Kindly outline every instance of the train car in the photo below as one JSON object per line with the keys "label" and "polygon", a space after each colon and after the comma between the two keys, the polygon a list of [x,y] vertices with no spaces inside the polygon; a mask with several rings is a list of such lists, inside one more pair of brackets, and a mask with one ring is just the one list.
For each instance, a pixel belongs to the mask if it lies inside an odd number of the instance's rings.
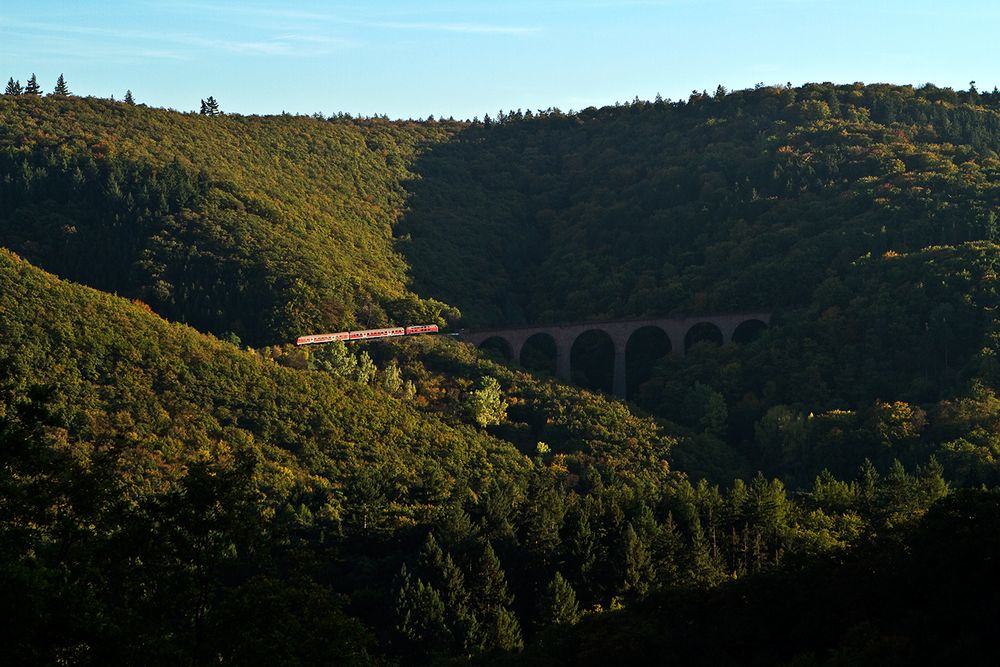
{"label": "train car", "polygon": [[306,345],[349,340],[350,332],[338,332],[332,333],[310,335],[302,336],[296,339],[296,345],[301,346]]}
{"label": "train car", "polygon": [[350,332],[348,340],[364,340],[381,338],[399,336],[403,336],[406,332],[404,327],[393,327],[391,328],[376,329],[355,331]]}
{"label": "train car", "polygon": [[429,333],[437,333],[439,330],[439,326],[432,324],[427,325],[414,325],[406,327],[406,335],[422,334]]}

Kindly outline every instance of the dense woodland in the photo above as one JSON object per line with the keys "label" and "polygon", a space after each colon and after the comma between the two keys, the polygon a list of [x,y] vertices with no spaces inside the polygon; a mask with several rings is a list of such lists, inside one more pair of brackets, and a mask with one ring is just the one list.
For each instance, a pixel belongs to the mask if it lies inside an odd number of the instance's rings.
{"label": "dense woodland", "polygon": [[[52,664],[554,662],[600,664],[649,660],[814,664],[968,661],[995,654],[984,619],[995,604],[1000,436],[997,239],[1000,95],[938,88],[820,84],[704,94],[579,111],[504,112],[472,122],[228,115],[178,112],[73,95],[64,88],[50,97],[9,90],[0,100],[0,415],[0,582],[5,623],[0,651],[13,663]],[[682,357],[648,345],[626,402],[565,384],[442,337],[300,349],[286,343],[299,333],[429,321],[451,327],[754,310],[772,312],[771,328],[746,345],[699,344]]]}

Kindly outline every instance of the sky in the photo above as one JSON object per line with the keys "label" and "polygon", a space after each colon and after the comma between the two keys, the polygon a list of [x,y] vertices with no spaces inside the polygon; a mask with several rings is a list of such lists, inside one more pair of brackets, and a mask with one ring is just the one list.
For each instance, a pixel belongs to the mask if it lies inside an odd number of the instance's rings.
{"label": "sky", "polygon": [[223,111],[250,114],[340,112],[396,118],[471,117],[517,108],[574,110],[640,98],[686,99],[692,90],[739,89],[763,84],[855,81],[921,85],[928,82],[964,90],[973,79],[981,90],[1000,85],[1000,42],[993,34],[1000,23],[1000,3],[965,0],[551,0],[374,0],[342,1],[206,0],[0,0],[0,77],[25,81],[34,72],[45,93],[63,73],[73,94],[121,98],[129,88],[138,102],[185,111],[198,109],[201,99],[214,95]]}

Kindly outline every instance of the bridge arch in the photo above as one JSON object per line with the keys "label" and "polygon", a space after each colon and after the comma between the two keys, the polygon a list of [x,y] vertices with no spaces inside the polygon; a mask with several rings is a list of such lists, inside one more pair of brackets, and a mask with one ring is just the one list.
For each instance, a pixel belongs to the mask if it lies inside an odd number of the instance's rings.
{"label": "bridge arch", "polygon": [[503,336],[496,335],[485,339],[477,346],[480,353],[492,356],[498,356],[507,361],[513,361],[513,348],[510,342]]}
{"label": "bridge arch", "polygon": [[652,375],[653,366],[657,361],[672,352],[672,343],[669,335],[662,327],[655,325],[646,325],[633,330],[629,335],[625,345],[625,398],[633,396],[639,386],[649,380]]}
{"label": "bridge arch", "polygon": [[609,393],[613,393],[616,349],[614,340],[608,332],[600,328],[593,328],[582,332],[574,338],[570,348],[570,362],[572,381],[577,385],[584,388]]}
{"label": "bridge arch", "polygon": [[556,340],[552,335],[546,332],[538,332],[528,337],[524,342],[521,348],[519,362],[521,366],[528,370],[545,372],[555,375],[557,371],[558,347]]}
{"label": "bridge arch", "polygon": [[686,333],[684,339],[685,352],[689,351],[696,344],[705,342],[709,342],[719,346],[723,345],[725,341],[722,331],[718,325],[708,321],[702,321],[693,325]]}
{"label": "bridge arch", "polygon": [[768,327],[766,323],[758,319],[749,319],[742,322],[737,326],[732,335],[732,342],[739,344],[748,344],[759,338]]}

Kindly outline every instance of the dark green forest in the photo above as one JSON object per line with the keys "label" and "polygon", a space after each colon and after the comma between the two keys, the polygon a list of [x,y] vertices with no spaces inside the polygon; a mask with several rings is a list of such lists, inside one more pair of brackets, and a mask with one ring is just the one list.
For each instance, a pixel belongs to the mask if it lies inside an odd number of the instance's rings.
{"label": "dark green forest", "polygon": [[[69,94],[0,96],[0,303],[0,588],[4,619],[0,653],[9,664],[393,664],[488,663],[897,664],[988,661],[997,657],[987,620],[995,606],[1000,438],[997,216],[1000,192],[1000,94],[924,87],[814,84],[770,87],[578,110],[503,111],[476,121],[432,121],[186,113]],[[433,322],[450,332],[476,327],[750,311],[771,313],[771,325],[753,341],[662,355],[649,343],[626,401],[554,381],[543,358],[530,370],[444,336],[297,348],[289,342],[302,333]]]}

